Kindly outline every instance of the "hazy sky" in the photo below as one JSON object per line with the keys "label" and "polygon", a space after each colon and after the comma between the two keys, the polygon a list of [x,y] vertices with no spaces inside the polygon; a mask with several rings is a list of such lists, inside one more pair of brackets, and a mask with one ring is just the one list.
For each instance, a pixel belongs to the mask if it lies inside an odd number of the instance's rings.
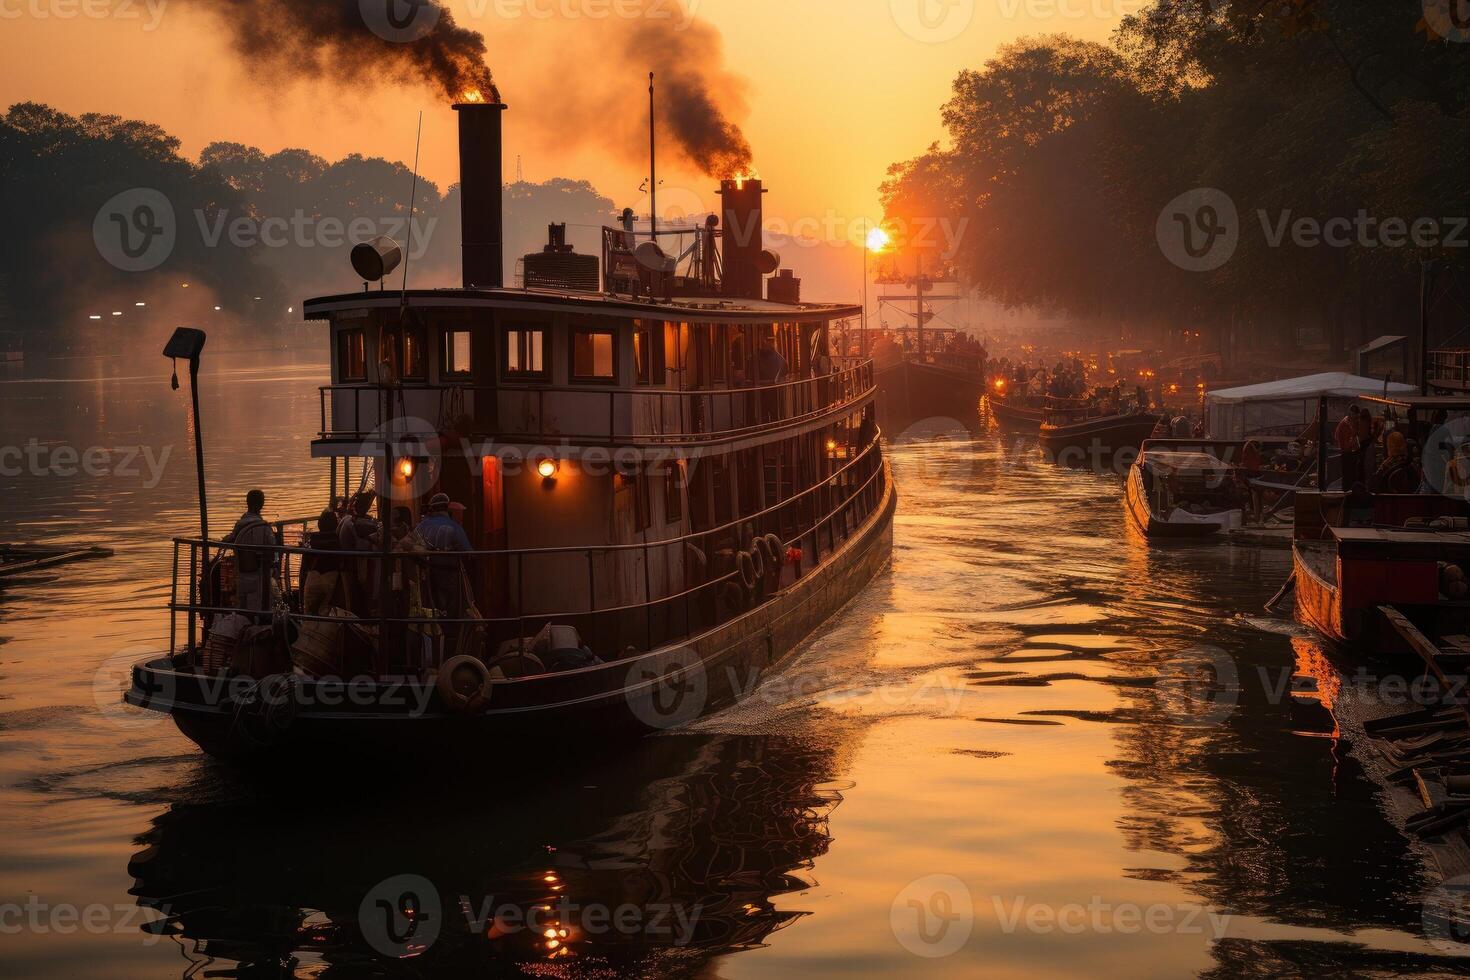
{"label": "hazy sky", "polygon": [[[726,69],[744,79],[742,124],[755,152],[756,167],[771,189],[768,212],[779,220],[849,221],[878,214],[876,189],[889,163],[919,153],[940,135],[939,110],[957,70],[980,66],[1002,44],[1026,35],[1062,32],[1104,41],[1122,15],[1140,7],[1138,0],[686,0],[686,6],[723,35]],[[240,141],[269,151],[300,146],[332,159],[354,151],[412,162],[416,113],[424,109],[423,172],[445,188],[457,179],[454,118],[441,95],[427,88],[360,78],[346,86],[295,80],[272,67],[246,63],[232,51],[228,34],[207,9],[212,0],[80,0],[0,0],[0,92],[6,103],[36,99],[72,113],[104,111],[156,122],[180,138],[191,157],[212,140]],[[507,176],[513,175],[518,153],[528,180],[565,176],[588,179],[620,205],[639,206],[644,147],[630,144],[621,160],[577,131],[604,125],[621,133],[645,125],[646,66],[600,57],[603,40],[619,27],[593,18],[619,0],[447,0],[460,23],[487,36],[490,63],[512,112],[507,118]],[[626,89],[626,108],[606,120],[562,119],[563,92],[593,86],[607,96]],[[675,169],[669,160],[660,206],[708,206],[715,180]],[[644,0],[679,16],[670,0]],[[84,3],[100,17],[77,13]]]}

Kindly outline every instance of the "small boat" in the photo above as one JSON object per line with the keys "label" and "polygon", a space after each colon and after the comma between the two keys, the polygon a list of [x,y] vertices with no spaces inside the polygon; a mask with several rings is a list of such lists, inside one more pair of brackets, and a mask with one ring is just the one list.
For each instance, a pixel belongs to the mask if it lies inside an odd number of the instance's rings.
{"label": "small boat", "polygon": [[1049,399],[1039,434],[1040,443],[1048,458],[1059,465],[1081,468],[1110,468],[1127,456],[1128,466],[1134,461],[1132,456],[1155,431],[1162,416],[1149,413],[1120,414],[1116,412],[1107,414],[1096,404],[1079,405],[1074,402]]}
{"label": "small boat", "polygon": [[1038,434],[1044,419],[1044,398],[1027,396],[1009,396],[998,393],[987,395],[986,404],[990,417],[994,420],[997,427],[1004,431],[1025,434]]}
{"label": "small boat", "polygon": [[953,422],[972,432],[979,430],[981,405],[986,392],[984,351],[956,331],[931,329],[925,331],[935,346],[931,349],[903,352],[890,345],[888,350],[878,349],[875,353],[878,423],[890,437],[897,437],[915,426],[922,426],[926,433],[940,425]]}
{"label": "small boat", "polygon": [[1125,492],[1125,505],[1133,522],[1150,539],[1198,539],[1214,537],[1223,531],[1243,526],[1249,504],[1235,480],[1232,467],[1212,453],[1150,441],[1145,443],[1138,459],[1130,469]]}
{"label": "small boat", "polygon": [[0,579],[17,577],[77,562],[113,556],[113,550],[99,547],[77,548],[42,548],[30,546],[0,546]]}

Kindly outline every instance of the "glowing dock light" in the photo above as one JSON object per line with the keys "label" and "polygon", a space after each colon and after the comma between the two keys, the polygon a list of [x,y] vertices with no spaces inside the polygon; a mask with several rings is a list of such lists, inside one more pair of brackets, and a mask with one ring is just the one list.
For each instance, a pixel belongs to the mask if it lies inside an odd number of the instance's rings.
{"label": "glowing dock light", "polygon": [[416,466],[415,461],[411,458],[402,458],[397,465],[397,469],[400,476],[406,481],[412,479],[416,470]]}
{"label": "glowing dock light", "polygon": [[[536,471],[543,479],[548,481],[555,478],[559,468],[558,464],[554,459],[544,458],[537,463]],[[550,881],[556,880],[554,876],[548,875],[545,880]]]}

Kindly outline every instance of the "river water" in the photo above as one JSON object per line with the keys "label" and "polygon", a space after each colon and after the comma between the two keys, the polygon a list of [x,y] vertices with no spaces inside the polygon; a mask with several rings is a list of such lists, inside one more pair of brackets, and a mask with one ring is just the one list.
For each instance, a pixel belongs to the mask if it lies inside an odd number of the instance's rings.
{"label": "river water", "polygon": [[[1260,611],[1290,571],[1288,551],[1224,546],[1152,549],[1128,534],[1117,475],[1055,470],[1025,445],[998,437],[897,444],[890,454],[901,493],[892,566],[743,706],[629,747],[616,761],[507,779],[497,758],[466,758],[458,785],[391,771],[364,785],[287,791],[210,763],[166,721],[118,706],[127,664],[165,643],[171,536],[195,533],[194,472],[185,390],[171,392],[166,361],[54,361],[0,377],[0,445],[26,451],[0,459],[0,542],[106,543],[117,556],[8,584],[0,595],[0,973],[7,977],[616,975],[741,977],[911,974],[1005,977],[1460,973],[1453,950],[1424,936],[1421,900],[1432,883],[1362,766],[1362,742],[1336,721],[1349,696],[1336,663],[1307,635]],[[271,518],[314,513],[326,494],[326,468],[308,459],[325,367],[256,352],[219,352],[208,358],[203,415],[216,534],[233,521],[246,488],[265,486]],[[405,941],[374,903],[407,881],[425,898],[419,930]],[[86,475],[65,450],[93,451]],[[1282,698],[1273,677],[1305,694]]]}

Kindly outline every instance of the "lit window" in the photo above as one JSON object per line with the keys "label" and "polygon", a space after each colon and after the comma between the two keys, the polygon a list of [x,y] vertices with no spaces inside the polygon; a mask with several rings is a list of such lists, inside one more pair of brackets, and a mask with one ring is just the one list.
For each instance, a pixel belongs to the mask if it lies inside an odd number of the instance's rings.
{"label": "lit window", "polygon": [[524,330],[514,329],[506,332],[506,373],[511,376],[539,376],[545,374],[545,333],[541,330]]}
{"label": "lit window", "polygon": [[612,332],[604,331],[576,330],[573,334],[573,379],[579,381],[611,382],[616,380],[614,365],[614,347],[615,337]]}
{"label": "lit window", "polygon": [[410,379],[424,379],[426,375],[424,356],[424,336],[421,330],[410,328],[404,332],[402,343],[403,350],[402,359],[402,377]]}
{"label": "lit window", "polygon": [[339,336],[339,369],[340,379],[344,382],[360,382],[366,380],[366,364],[364,331],[360,329],[343,331]]}
{"label": "lit window", "polygon": [[443,373],[449,375],[469,375],[472,371],[472,350],[471,335],[470,331],[457,330],[444,332],[444,352]]}

